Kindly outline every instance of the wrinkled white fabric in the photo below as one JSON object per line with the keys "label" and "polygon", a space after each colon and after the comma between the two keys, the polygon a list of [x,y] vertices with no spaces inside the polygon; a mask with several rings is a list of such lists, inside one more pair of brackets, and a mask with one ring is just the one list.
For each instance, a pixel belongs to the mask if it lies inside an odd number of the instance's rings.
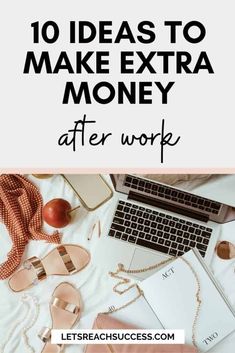
{"label": "wrinkled white fabric", "polygon": [[[40,314],[36,323],[29,332],[29,341],[37,353],[42,351],[43,344],[37,336],[42,326],[51,326],[51,320],[48,304],[54,289],[61,281],[69,281],[75,285],[80,289],[83,302],[83,309],[81,322],[75,328],[88,326],[92,327],[93,320],[98,312],[103,309],[113,296],[112,288],[114,282],[102,269],[97,267],[92,262],[82,271],[74,275],[66,277],[56,276],[51,276],[26,292],[36,296],[40,304]],[[95,221],[99,218],[101,221],[101,227],[105,224],[106,220],[111,216],[112,210],[111,206],[116,197],[115,197],[93,212],[88,212],[82,207],[75,212],[73,220],[71,224],[62,230],[63,236],[62,243],[69,243],[80,244],[89,250],[91,254],[95,252],[96,245],[99,239],[95,232],[91,241],[87,241],[87,235]],[[20,300],[24,292],[18,293],[14,293],[9,289],[7,281],[0,281],[0,345],[4,342],[7,334],[16,321],[20,318],[24,316],[25,309]],[[49,179],[40,180],[30,176],[29,177],[39,188],[42,194],[44,203],[54,198],[63,198],[69,201],[73,207],[78,205],[79,201],[69,186],[65,184],[63,179],[60,175],[56,175]],[[235,309],[235,260],[227,261],[220,260],[215,256],[212,264],[214,272],[224,289]],[[31,241],[24,255],[24,259],[36,255],[43,258],[55,245],[37,241]],[[18,353],[27,352],[20,335],[20,331],[25,324],[23,321],[17,328],[11,338],[6,348],[5,353]],[[0,263],[4,260],[7,253],[11,247],[10,239],[4,226],[0,222]],[[234,350],[235,340],[235,334],[232,334],[209,352],[214,353],[229,353]],[[235,222],[223,225],[222,230],[221,239],[229,240],[235,243]],[[82,353],[85,347],[74,345],[66,346],[66,353]],[[54,229],[45,224],[43,229],[48,232]]]}

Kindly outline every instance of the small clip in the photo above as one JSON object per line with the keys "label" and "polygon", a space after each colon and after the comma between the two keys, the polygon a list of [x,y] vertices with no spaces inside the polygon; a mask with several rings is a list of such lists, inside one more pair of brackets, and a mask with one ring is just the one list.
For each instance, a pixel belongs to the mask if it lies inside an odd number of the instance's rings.
{"label": "small clip", "polygon": [[97,220],[92,226],[87,238],[87,240],[91,240],[95,229],[96,227],[97,225],[98,227],[98,236],[100,239],[101,233],[101,227],[100,220]]}

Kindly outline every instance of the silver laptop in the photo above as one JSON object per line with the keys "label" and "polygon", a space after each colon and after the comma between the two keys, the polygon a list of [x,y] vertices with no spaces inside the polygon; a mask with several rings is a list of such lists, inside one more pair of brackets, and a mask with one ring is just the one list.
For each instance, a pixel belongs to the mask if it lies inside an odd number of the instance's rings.
{"label": "silver laptop", "polygon": [[[192,248],[197,248],[206,262],[210,264],[219,234],[221,228],[220,224],[228,220],[230,207],[224,203],[203,196],[202,186],[198,195],[191,192],[161,183],[157,181],[130,174],[110,175],[116,192],[115,196],[114,207],[110,209],[103,233],[92,261],[111,271],[116,269],[118,263],[123,263],[127,269],[136,269],[150,266],[170,257],[180,256]],[[221,191],[221,182],[213,181],[219,184],[219,193],[226,197]],[[145,272],[138,277],[144,277],[152,274]],[[217,194],[213,188],[213,194]],[[209,190],[205,187],[207,194]]]}

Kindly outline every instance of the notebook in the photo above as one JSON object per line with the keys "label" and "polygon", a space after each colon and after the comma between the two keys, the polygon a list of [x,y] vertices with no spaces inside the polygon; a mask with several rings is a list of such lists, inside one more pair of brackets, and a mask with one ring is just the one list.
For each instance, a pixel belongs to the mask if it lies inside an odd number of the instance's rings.
{"label": "notebook", "polygon": [[199,284],[200,288],[199,298],[201,302],[194,332],[196,344],[200,352],[206,352],[235,330],[235,313],[232,307],[226,298],[220,286],[216,281],[197,250],[193,249],[182,256],[186,261],[178,258],[163,267],[153,275],[141,282],[140,286],[144,292],[145,298],[155,313],[164,328],[169,329],[185,329],[185,342],[192,345],[192,328],[198,306],[196,295]]}

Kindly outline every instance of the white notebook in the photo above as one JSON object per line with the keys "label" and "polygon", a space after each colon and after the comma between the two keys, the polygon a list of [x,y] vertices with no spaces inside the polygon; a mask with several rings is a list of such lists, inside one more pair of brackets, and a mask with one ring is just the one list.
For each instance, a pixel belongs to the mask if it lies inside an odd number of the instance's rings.
{"label": "white notebook", "polygon": [[[158,272],[141,282],[140,286],[143,290],[147,301],[152,308],[164,328],[171,329],[185,329],[186,343],[192,344],[192,327],[197,307],[196,294],[198,285],[191,269],[185,262],[178,258],[162,268]],[[182,256],[189,262],[196,273],[200,283],[200,294],[201,304],[195,330],[195,337],[197,346],[200,352],[206,352],[235,330],[235,313],[223,293],[220,287],[207,267],[197,250],[191,250]]]}

